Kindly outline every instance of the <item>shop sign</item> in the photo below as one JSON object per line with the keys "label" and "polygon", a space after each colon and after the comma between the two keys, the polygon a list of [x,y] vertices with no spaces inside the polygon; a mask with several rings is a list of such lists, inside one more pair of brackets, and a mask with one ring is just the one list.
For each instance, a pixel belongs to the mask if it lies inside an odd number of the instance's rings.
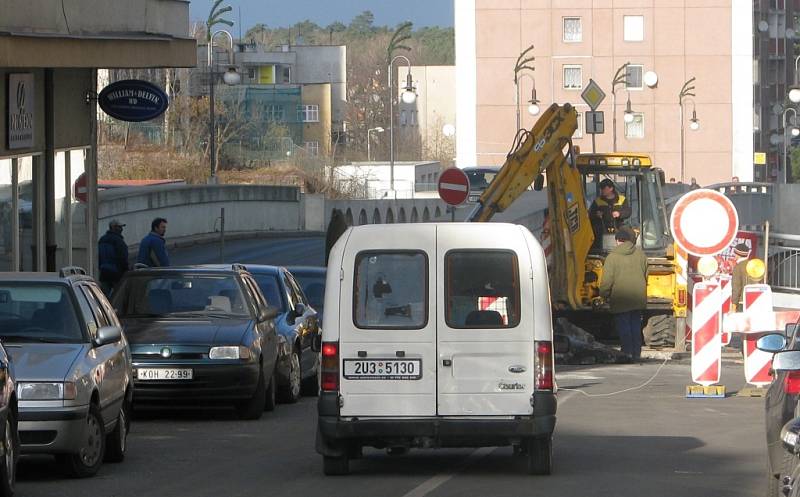
{"label": "shop sign", "polygon": [[122,80],[108,85],[100,93],[98,97],[98,104],[105,113],[114,118],[129,122],[139,122],[153,119],[164,113],[168,106],[168,97],[163,90],[149,82],[140,80]]}

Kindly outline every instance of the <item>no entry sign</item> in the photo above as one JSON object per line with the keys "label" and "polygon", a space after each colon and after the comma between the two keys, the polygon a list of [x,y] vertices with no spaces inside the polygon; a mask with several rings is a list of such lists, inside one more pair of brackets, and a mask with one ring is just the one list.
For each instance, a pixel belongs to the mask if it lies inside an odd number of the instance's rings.
{"label": "no entry sign", "polygon": [[447,168],[441,175],[438,182],[438,192],[442,200],[446,203],[453,206],[462,204],[467,199],[469,192],[469,180],[465,173],[460,168]]}
{"label": "no entry sign", "polygon": [[698,256],[715,255],[725,250],[735,239],[738,229],[738,214],[732,202],[723,194],[713,190],[699,189],[689,192],[680,198],[673,209],[670,220],[670,226],[674,239],[679,246],[691,254]]}

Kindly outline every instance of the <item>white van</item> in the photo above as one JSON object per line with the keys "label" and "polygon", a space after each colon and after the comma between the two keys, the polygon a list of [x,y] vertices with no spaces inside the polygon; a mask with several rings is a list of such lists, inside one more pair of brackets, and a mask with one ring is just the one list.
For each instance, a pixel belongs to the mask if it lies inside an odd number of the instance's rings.
{"label": "white van", "polygon": [[402,224],[361,226],[348,229],[333,247],[329,259],[325,298],[326,319],[321,346],[321,387],[316,450],[324,456],[324,474],[347,474],[351,458],[359,457],[363,446],[389,449],[391,453],[401,453],[412,447],[472,447],[513,445],[518,452],[527,454],[529,470],[535,474],[550,474],[556,409],[550,300],[544,252],[534,236],[523,226],[497,223],[445,223],[437,224]]}

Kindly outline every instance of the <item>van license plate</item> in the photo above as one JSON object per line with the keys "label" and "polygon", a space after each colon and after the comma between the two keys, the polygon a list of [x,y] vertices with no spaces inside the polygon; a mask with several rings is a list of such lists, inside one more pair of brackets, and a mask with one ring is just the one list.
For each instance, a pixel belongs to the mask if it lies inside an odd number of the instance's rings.
{"label": "van license plate", "polygon": [[344,378],[350,380],[418,380],[422,378],[421,359],[344,359]]}

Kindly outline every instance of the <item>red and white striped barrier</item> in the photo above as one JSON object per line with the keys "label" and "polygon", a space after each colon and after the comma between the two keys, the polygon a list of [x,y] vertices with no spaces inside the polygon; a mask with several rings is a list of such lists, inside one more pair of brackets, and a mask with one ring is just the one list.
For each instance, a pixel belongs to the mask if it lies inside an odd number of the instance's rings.
{"label": "red and white striped barrier", "polygon": [[[730,275],[724,274],[719,276],[722,294],[722,311],[723,315],[727,314],[730,310],[732,295],[732,276]],[[731,333],[722,332],[721,337],[721,342],[722,346],[727,346],[731,340]]]}
{"label": "red and white striped barrier", "polygon": [[687,290],[689,297],[687,304],[687,307],[685,323],[685,341],[689,343],[692,339],[692,309],[694,305],[693,290],[695,283],[703,282],[703,277],[697,274],[693,274],[688,278],[687,285]]}
{"label": "red and white striped barrier", "polygon": [[722,316],[721,309],[722,293],[719,284],[715,281],[695,282],[692,294],[693,307],[691,319],[692,339],[692,346],[691,369],[693,381],[701,385],[708,386],[719,382],[721,371],[721,334]]}
{"label": "red and white striped barrier", "polygon": [[[771,365],[773,354],[758,350],[756,346],[759,334],[747,334],[744,340],[744,362],[745,378],[748,383],[757,386],[763,386],[768,385],[773,381],[769,373]],[[744,286],[743,293],[744,312],[754,317],[772,314],[773,308],[771,289],[768,285],[755,284]]]}

